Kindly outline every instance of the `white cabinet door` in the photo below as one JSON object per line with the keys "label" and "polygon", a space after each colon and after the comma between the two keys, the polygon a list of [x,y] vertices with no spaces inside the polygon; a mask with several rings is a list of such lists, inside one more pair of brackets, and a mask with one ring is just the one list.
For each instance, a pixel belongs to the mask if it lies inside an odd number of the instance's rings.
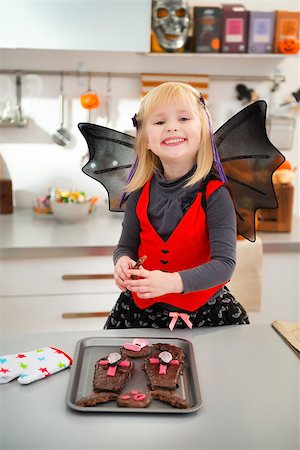
{"label": "white cabinet door", "polygon": [[150,51],[151,15],[151,0],[39,0],[9,0],[1,3],[1,37],[0,48],[20,48],[82,50],[120,51],[146,52]]}
{"label": "white cabinet door", "polygon": [[[116,286],[113,279],[113,265],[112,256],[83,256],[78,257],[32,258],[4,259],[0,260],[0,272],[1,276],[0,293],[0,330],[3,335],[13,335],[46,331],[81,330],[96,330],[102,328],[108,315],[120,294],[120,290]],[[89,317],[90,313],[97,313],[97,317]]]}
{"label": "white cabinet door", "polygon": [[63,315],[71,315],[71,313],[81,313],[110,312],[118,297],[118,294],[95,294],[81,295],[66,295],[26,297],[0,297],[0,327],[2,336],[13,336],[43,332],[68,331],[79,330],[96,331],[103,328],[107,315],[102,317],[86,317],[86,314],[78,318],[63,318]]}
{"label": "white cabinet door", "polygon": [[0,296],[28,296],[70,294],[78,295],[80,293],[117,293],[118,289],[115,284],[113,278],[113,263],[112,256],[87,256],[85,257],[26,258],[4,259],[0,260],[0,269],[1,277]]}

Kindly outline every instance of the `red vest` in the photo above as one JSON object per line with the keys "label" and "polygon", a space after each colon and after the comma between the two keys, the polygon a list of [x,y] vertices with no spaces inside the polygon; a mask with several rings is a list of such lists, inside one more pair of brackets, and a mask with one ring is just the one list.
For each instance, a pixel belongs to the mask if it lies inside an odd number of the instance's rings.
{"label": "red vest", "polygon": [[[148,181],[143,189],[136,208],[137,216],[140,222],[141,231],[140,236],[141,241],[138,253],[139,258],[146,254],[147,258],[143,266],[146,270],[161,270],[167,272],[176,272],[181,271],[195,267],[210,261],[210,248],[207,228],[206,223],[206,215],[201,205],[201,200],[202,192],[198,193],[193,203],[183,217],[167,241],[163,241],[150,223],[147,212],[148,208],[149,198],[150,181]],[[179,294],[173,293],[149,299],[140,299],[136,293],[131,293],[134,299],[136,304],[139,308],[144,309],[155,303],[159,303],[163,302],[190,312],[194,311],[207,302],[225,283],[204,290],[183,294]],[[224,183],[212,179],[207,185],[206,194],[206,199]]]}

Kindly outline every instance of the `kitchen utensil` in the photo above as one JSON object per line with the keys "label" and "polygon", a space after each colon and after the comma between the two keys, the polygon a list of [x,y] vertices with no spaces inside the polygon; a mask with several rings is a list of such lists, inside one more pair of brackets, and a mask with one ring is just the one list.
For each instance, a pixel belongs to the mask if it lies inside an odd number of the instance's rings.
{"label": "kitchen utensil", "polygon": [[13,84],[9,76],[5,75],[0,75],[0,103],[7,101],[7,100],[13,96]]}
{"label": "kitchen utensil", "polygon": [[61,76],[61,82],[59,98],[60,118],[60,128],[56,130],[52,137],[54,142],[60,146],[64,146],[70,144],[71,140],[71,135],[64,125],[64,104],[65,96],[64,98],[63,79],[63,73]]}
{"label": "kitchen utensil", "polygon": [[22,93],[22,76],[21,72],[17,72],[16,75],[16,91],[17,103],[15,109],[15,125],[19,127],[23,127],[27,125],[28,125],[28,118],[24,117],[23,115],[21,103]]}
{"label": "kitchen utensil", "polygon": [[16,103],[13,107],[10,100],[7,100],[6,105],[3,111],[2,116],[0,119],[0,126],[3,127],[19,127],[19,128],[27,126],[29,121],[28,117],[23,117],[22,107],[21,102],[22,104],[22,73],[18,70],[15,75],[16,75],[15,81],[16,93]]}

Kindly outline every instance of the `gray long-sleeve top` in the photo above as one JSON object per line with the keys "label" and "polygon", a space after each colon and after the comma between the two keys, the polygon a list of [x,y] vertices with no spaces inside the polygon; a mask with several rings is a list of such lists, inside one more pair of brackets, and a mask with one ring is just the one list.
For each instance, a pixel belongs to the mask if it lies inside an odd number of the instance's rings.
{"label": "gray long-sleeve top", "polygon": [[[236,217],[233,203],[227,188],[222,186],[210,195],[207,201],[206,207],[207,225],[209,237],[211,254],[211,261],[193,268],[179,272],[182,279],[185,293],[206,289],[224,283],[230,279],[235,268],[236,254]],[[148,211],[149,219],[157,233],[166,241],[178,224],[199,191],[199,184],[188,188],[184,187],[193,170],[175,181],[166,181],[161,173],[155,174],[151,181]],[[135,261],[138,257],[138,249],[140,242],[140,224],[136,214],[136,206],[142,190],[138,190],[130,194],[127,201],[121,236],[114,253],[114,264],[122,256],[127,255]]]}

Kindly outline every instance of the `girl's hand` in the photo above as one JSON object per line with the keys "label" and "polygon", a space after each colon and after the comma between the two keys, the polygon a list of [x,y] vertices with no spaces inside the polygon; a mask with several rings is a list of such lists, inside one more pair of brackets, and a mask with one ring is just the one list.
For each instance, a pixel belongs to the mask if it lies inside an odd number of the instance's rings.
{"label": "girl's hand", "polygon": [[135,264],[135,261],[130,258],[131,257],[125,256],[121,256],[118,260],[114,268],[114,280],[119,289],[123,291],[127,290],[126,289],[126,286],[124,282],[126,280],[132,275],[128,273],[128,270],[132,268]]}
{"label": "girl's hand", "polygon": [[[140,266],[140,269],[129,269],[127,272],[128,277],[123,281],[126,288],[133,292],[137,293],[138,297],[145,299],[156,297],[170,293],[179,293],[183,292],[183,282],[178,272],[170,273],[164,272],[157,270],[149,271]],[[131,276],[136,276],[140,278],[136,280],[130,279]]]}

